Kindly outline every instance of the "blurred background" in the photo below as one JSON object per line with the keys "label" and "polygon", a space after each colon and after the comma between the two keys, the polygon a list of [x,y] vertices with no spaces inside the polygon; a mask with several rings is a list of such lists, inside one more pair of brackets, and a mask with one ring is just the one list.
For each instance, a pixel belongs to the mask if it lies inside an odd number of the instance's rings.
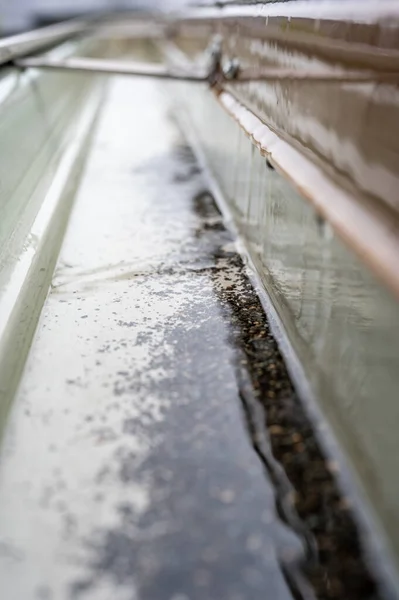
{"label": "blurred background", "polygon": [[0,36],[11,35],[29,29],[76,16],[86,14],[93,11],[97,12],[132,9],[141,10],[169,10],[184,5],[186,0],[0,0]]}

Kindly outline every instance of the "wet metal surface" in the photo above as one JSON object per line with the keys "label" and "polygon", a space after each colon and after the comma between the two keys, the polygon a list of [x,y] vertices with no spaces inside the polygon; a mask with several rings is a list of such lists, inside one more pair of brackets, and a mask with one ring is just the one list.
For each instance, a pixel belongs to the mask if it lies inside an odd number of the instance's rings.
{"label": "wet metal surface", "polygon": [[235,294],[243,293],[235,264],[228,261],[235,247],[213,208],[208,215],[201,176],[175,127],[165,117],[163,98],[152,83],[115,80],[108,98],[61,256],[4,441],[0,474],[0,576],[3,596],[8,599],[128,599],[265,598],[288,599],[292,597],[280,565],[294,562],[304,554],[301,539],[276,515],[274,490],[252,445],[246,429],[235,366],[238,354],[230,342],[231,332],[219,291],[236,284]]}
{"label": "wet metal surface", "polygon": [[63,42],[67,39],[75,37],[88,29],[88,23],[74,21],[71,23],[63,23],[51,26],[2,39],[0,42],[0,65],[8,62],[17,57],[22,56],[43,50],[52,45]]}
{"label": "wet metal surface", "polygon": [[[210,37],[212,29],[223,37],[223,53],[225,57],[238,59],[242,72],[279,69],[308,74],[310,78],[323,72],[326,76],[337,77],[336,82],[322,85],[310,81],[255,81],[227,84],[228,90],[278,135],[310,159],[333,181],[360,199],[373,206],[376,213],[392,212],[392,227],[398,228],[398,215],[397,181],[399,149],[395,144],[398,100],[396,83],[382,83],[380,77],[384,72],[397,73],[399,61],[397,30],[399,26],[397,3],[368,2],[365,6],[358,2],[307,2],[256,3],[249,7],[238,6],[214,12],[214,19],[210,18],[209,11],[198,11],[197,18],[182,24],[180,28],[181,36],[177,43],[191,55],[196,54],[198,47],[205,44],[203,32],[196,34],[198,24],[209,28],[205,35]],[[363,74],[374,73],[374,82],[355,85],[348,83],[347,77],[353,69],[360,69]]]}
{"label": "wet metal surface", "polygon": [[196,95],[191,94],[187,86],[180,84],[174,88],[174,103],[180,97],[178,114],[184,114],[184,106],[193,125],[201,147],[226,199],[260,276],[284,325],[285,331],[304,369],[318,402],[359,477],[367,498],[381,521],[397,556],[399,551],[398,478],[392,475],[398,471],[398,438],[399,308],[396,298],[385,289],[364,264],[344,245],[331,228],[277,170],[270,168],[265,158],[207,90],[199,89]]}
{"label": "wet metal surface", "polygon": [[359,535],[347,500],[339,494],[333,476],[337,465],[324,459],[309,422],[291,384],[258,299],[191,152],[167,114],[164,94],[153,82],[115,80],[110,88],[61,256],[3,444],[0,474],[0,579],[6,599],[189,600],[208,598],[289,600],[295,598],[375,600],[381,596],[365,566]]}
{"label": "wet metal surface", "polygon": [[[0,429],[2,430],[20,378],[49,286],[82,168],[93,123],[103,95],[100,78],[88,77],[83,82],[79,75],[68,75],[62,81],[58,75],[33,72],[20,74],[14,69],[8,69],[0,75],[0,345]],[[78,47],[71,43],[63,45],[52,51],[50,55],[60,57],[83,51],[88,53],[96,51],[96,44],[89,40]]]}

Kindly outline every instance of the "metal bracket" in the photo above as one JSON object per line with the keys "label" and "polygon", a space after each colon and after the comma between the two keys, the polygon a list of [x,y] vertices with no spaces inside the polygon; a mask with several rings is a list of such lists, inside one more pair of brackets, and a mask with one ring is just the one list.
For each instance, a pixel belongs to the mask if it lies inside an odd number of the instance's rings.
{"label": "metal bracket", "polygon": [[208,71],[194,70],[190,72],[183,70],[168,70],[161,64],[143,63],[76,57],[61,60],[43,56],[19,59],[14,61],[14,65],[20,68],[34,68],[73,71],[104,74],[126,75],[192,82],[207,83],[213,85],[224,83],[242,83],[254,81],[263,82],[305,82],[317,84],[342,83],[360,84],[369,83],[399,83],[399,72],[378,73],[367,71],[329,71],[325,70],[309,71],[295,71],[284,68],[268,68],[255,70],[251,69],[241,70],[237,59],[228,60],[223,66],[221,52],[217,49],[213,49],[211,56],[211,63]]}
{"label": "metal bracket", "polygon": [[153,63],[144,63],[82,57],[73,57],[65,59],[55,59],[44,55],[17,59],[13,64],[22,69],[33,68],[75,71],[96,74],[110,74],[135,76],[203,83],[207,83],[212,86],[224,78],[222,66],[222,40],[217,36],[205,52],[207,59],[207,69],[192,66],[192,70],[182,69],[168,69],[161,64]]}
{"label": "metal bracket", "polygon": [[49,27],[0,40],[0,65],[10,63],[21,68],[35,68],[79,71],[93,73],[116,74],[198,82],[206,82],[212,85],[227,83],[231,84],[256,81],[263,82],[293,81],[298,82],[310,82],[315,84],[344,83],[356,84],[373,83],[399,83],[399,70],[387,72],[361,70],[346,70],[342,68],[324,68],[306,71],[296,70],[279,67],[242,68],[237,57],[228,59],[222,55],[222,38],[216,35],[205,52],[208,58],[206,68],[198,69],[193,65],[190,69],[168,69],[161,65],[149,63],[131,63],[125,61],[75,57],[66,59],[55,59],[45,55],[31,57],[33,52],[42,51],[49,46],[94,29],[94,22],[86,21],[77,21]]}
{"label": "metal bracket", "polygon": [[66,70],[91,73],[124,75],[145,77],[192,82],[207,83],[212,86],[225,83],[231,84],[257,81],[262,82],[305,82],[318,84],[341,83],[359,84],[370,83],[399,83],[399,71],[381,72],[358,70],[330,69],[325,68],[308,71],[283,68],[279,67],[251,68],[242,69],[239,62],[238,58],[223,60],[222,47],[222,39],[219,35],[212,40],[205,53],[207,68],[197,68],[192,64],[190,68],[168,69],[161,64],[151,63],[140,63],[114,60],[79,57],[73,57],[65,59],[55,59],[44,55],[40,56],[15,59],[14,65],[20,68],[32,68]]}
{"label": "metal bracket", "polygon": [[38,57],[19,59],[14,62],[15,66],[25,69],[28,68],[34,68],[83,72],[95,74],[107,74],[124,75],[157,78],[161,79],[180,80],[192,82],[208,82],[211,78],[212,72],[203,73],[197,72],[190,73],[183,71],[174,71],[168,70],[162,65],[158,64],[130,62],[79,57],[74,57],[61,60],[43,56]]}

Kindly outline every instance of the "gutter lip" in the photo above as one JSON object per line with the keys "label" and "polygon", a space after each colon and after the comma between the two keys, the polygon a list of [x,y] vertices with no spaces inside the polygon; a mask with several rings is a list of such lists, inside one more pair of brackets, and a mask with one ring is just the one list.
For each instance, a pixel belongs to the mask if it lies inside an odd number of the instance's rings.
{"label": "gutter lip", "polygon": [[337,234],[393,293],[399,301],[399,271],[397,267],[399,263],[399,224],[392,220],[392,215],[376,205],[371,206],[367,199],[363,202],[334,181],[314,162],[279,136],[240,101],[235,98],[230,92],[223,89],[215,92],[222,107],[238,124],[259,150],[270,162],[313,207],[322,218],[327,221]]}
{"label": "gutter lip", "polygon": [[33,30],[20,34],[0,39],[0,65],[6,64],[16,59],[48,48],[82,34],[89,32],[91,29],[91,23],[87,20],[74,20]]}
{"label": "gutter lip", "polygon": [[218,6],[210,7],[203,3],[199,3],[188,11],[188,16],[196,18],[211,18],[216,19],[222,17],[272,17],[279,18],[283,17],[312,19],[343,20],[358,23],[371,24],[394,18],[398,19],[399,25],[399,5],[391,0],[380,0],[376,2],[362,3],[357,0],[342,0],[338,1],[328,0],[299,0],[295,1],[266,3],[262,2],[255,2],[251,4],[231,2],[220,2]]}

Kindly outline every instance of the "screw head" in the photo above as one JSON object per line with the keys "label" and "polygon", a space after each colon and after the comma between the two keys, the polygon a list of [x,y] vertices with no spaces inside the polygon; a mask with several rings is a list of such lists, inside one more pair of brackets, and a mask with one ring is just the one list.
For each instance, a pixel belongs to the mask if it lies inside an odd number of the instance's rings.
{"label": "screw head", "polygon": [[239,63],[238,59],[234,58],[226,62],[226,63],[223,68],[223,73],[225,78],[229,80],[235,79],[238,73],[239,69]]}

